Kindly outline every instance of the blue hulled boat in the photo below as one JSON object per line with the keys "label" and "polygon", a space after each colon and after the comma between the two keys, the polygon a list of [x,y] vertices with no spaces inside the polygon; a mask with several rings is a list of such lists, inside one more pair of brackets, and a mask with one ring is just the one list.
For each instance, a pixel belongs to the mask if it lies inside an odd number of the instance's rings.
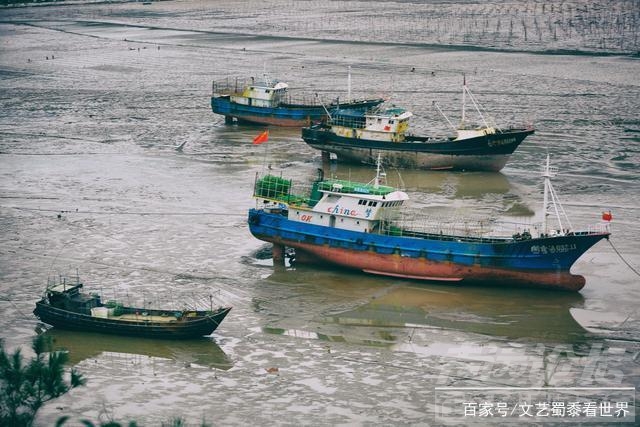
{"label": "blue hulled boat", "polygon": [[293,192],[291,181],[270,175],[256,180],[253,196],[263,205],[250,210],[248,217],[250,231],[258,239],[273,243],[273,260],[282,261],[289,248],[295,250],[295,262],[309,262],[347,267],[369,273],[406,278],[448,282],[554,288],[577,291],[585,285],[584,276],[570,274],[571,267],[578,258],[597,242],[610,236],[607,222],[600,223],[588,230],[573,230],[567,218],[558,215],[558,226],[552,229],[547,224],[547,214],[552,206],[554,212],[561,212],[550,181],[552,175],[548,158],[544,174],[545,185],[543,223],[533,228],[519,228],[517,232],[510,235],[487,234],[487,224],[474,230],[466,222],[463,229],[456,230],[448,225],[434,224],[424,228],[409,227],[402,222],[401,208],[409,196],[405,193],[380,183],[379,177],[367,184],[331,179],[318,178],[308,193],[301,195]]}
{"label": "blue hulled boat", "polygon": [[258,124],[295,127],[307,126],[325,120],[331,112],[339,108],[347,108],[357,110],[366,110],[384,102],[383,98],[359,99],[348,99],[342,102],[338,99],[327,101],[323,100],[318,94],[296,97],[291,94],[287,83],[269,79],[265,76],[261,82],[253,79],[249,82],[244,83],[237,80],[231,82],[227,80],[212,83],[211,109],[214,113],[224,115],[226,122],[238,121]]}

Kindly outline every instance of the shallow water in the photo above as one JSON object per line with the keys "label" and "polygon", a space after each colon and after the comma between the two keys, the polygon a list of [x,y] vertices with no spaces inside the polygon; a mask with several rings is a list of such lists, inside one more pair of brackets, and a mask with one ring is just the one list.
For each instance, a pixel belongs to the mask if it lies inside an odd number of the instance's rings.
{"label": "shallow water", "polygon": [[[72,359],[89,384],[47,404],[39,413],[38,425],[50,425],[62,414],[95,419],[111,414],[116,420],[138,420],[152,426],[182,414],[190,423],[239,424],[459,424],[460,419],[436,418],[436,387],[635,387],[639,384],[640,295],[638,269],[640,265],[639,184],[640,138],[638,60],[627,56],[531,54],[539,48],[520,43],[518,52],[446,49],[430,38],[417,45],[378,43],[416,36],[391,27],[356,37],[341,16],[318,23],[311,16],[329,16],[323,2],[313,2],[304,25],[296,17],[297,2],[277,2],[277,26],[262,28],[263,14],[229,3],[166,2],[158,3],[3,9],[0,27],[0,220],[1,336],[9,348],[28,346],[39,324],[31,313],[49,275],[79,273],[88,287],[167,305],[211,295],[234,309],[211,339],[179,346],[162,342],[140,344],[122,338],[100,340],[81,334],[49,332],[72,353]],[[431,106],[435,100],[454,121],[460,118],[462,73],[481,104],[500,125],[529,122],[536,127],[501,173],[387,171],[390,183],[405,187],[413,204],[434,216],[496,216],[509,220],[530,219],[541,210],[541,183],[538,170],[548,152],[561,172],[554,184],[575,227],[596,223],[605,208],[614,211],[611,242],[601,242],[584,255],[571,270],[586,277],[587,284],[580,294],[429,284],[302,266],[292,269],[272,265],[266,245],[250,236],[245,221],[255,175],[268,165],[295,179],[309,181],[320,164],[320,154],[304,144],[295,129],[271,129],[269,142],[255,147],[250,141],[262,128],[226,124],[208,107],[212,79],[260,74],[265,70],[298,88],[345,96],[349,64],[354,95],[383,94],[414,112],[414,133],[447,132],[446,123]],[[624,341],[616,330],[594,335],[571,316],[571,308],[593,311],[610,319],[624,318]],[[326,8],[350,6],[361,23],[378,24],[370,2],[330,2]],[[335,175],[369,180],[369,167],[332,165]],[[399,3],[397,16],[410,16],[414,3]],[[570,39],[561,47],[568,48],[585,39]],[[485,12],[508,7],[498,1]],[[359,43],[335,43],[330,37]],[[186,140],[182,153],[173,149]]]}

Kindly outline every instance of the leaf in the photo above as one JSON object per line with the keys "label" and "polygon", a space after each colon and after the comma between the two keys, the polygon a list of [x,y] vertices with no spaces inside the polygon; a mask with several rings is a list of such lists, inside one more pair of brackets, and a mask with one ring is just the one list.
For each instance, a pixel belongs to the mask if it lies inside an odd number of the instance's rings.
{"label": "leaf", "polygon": [[57,419],[55,426],[58,427],[62,427],[70,417],[71,416],[65,415]]}

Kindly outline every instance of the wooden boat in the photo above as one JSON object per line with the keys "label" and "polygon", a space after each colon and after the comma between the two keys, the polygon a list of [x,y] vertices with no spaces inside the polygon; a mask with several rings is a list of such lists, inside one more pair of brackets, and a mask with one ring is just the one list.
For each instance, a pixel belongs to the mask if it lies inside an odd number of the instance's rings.
{"label": "wooden boat", "polygon": [[187,339],[210,335],[220,324],[230,311],[231,307],[221,307],[205,311],[197,310],[168,310],[128,307],[111,302],[104,304],[99,295],[82,293],[83,283],[69,284],[63,281],[53,286],[48,286],[42,299],[36,303],[34,314],[44,323],[63,329],[104,333],[149,338],[174,339]]}
{"label": "wooden boat", "polygon": [[[570,270],[575,261],[600,240],[608,238],[610,234],[606,220],[586,229],[574,230],[556,196],[550,181],[553,174],[548,159],[543,174],[545,186],[541,224],[508,224],[506,229],[500,229],[498,221],[468,221],[448,223],[421,217],[419,212],[405,212],[402,208],[408,197],[406,193],[380,183],[380,172],[370,184],[318,177],[308,192],[293,189],[291,180],[271,175],[256,180],[254,191],[257,207],[249,210],[248,220],[250,232],[258,239],[273,243],[273,261],[282,261],[293,249],[296,262],[308,262],[326,266],[337,265],[369,273],[403,278],[458,283],[548,288],[577,291],[585,285],[585,277],[571,274]],[[548,215],[556,213],[556,225],[548,223]]]}
{"label": "wooden boat", "polygon": [[306,126],[326,119],[331,112],[338,108],[346,108],[358,110],[366,110],[385,101],[381,98],[359,99],[350,99],[350,94],[346,100],[337,99],[329,101],[322,100],[317,94],[297,97],[291,94],[288,83],[270,79],[265,75],[262,81],[251,80],[247,82],[230,82],[229,80],[213,82],[212,86],[211,107],[214,113],[224,115],[227,123],[238,121],[257,124],[294,127]]}
{"label": "wooden boat", "polygon": [[[470,126],[465,123],[464,105],[462,122],[459,127],[454,127],[445,115],[445,118],[455,131],[455,135],[448,137],[412,135],[409,131],[409,124],[412,113],[402,108],[381,106],[367,111],[355,110],[344,107],[334,111],[327,122],[311,125],[302,129],[302,138],[310,146],[324,152],[334,153],[340,161],[375,164],[377,156],[381,153],[385,165],[400,168],[440,170],[499,171],[504,167],[512,154],[527,136],[534,133],[533,127],[517,127],[504,129],[488,124],[476,104],[478,112],[484,123],[479,126]],[[465,92],[472,96],[464,84]]]}

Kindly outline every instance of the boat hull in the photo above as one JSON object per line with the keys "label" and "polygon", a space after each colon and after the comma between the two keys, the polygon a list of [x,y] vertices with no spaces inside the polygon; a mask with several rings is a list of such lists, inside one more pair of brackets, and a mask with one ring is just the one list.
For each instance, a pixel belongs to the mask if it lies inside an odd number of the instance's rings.
{"label": "boat hull", "polygon": [[518,240],[508,239],[467,239],[439,238],[435,235],[431,238],[423,238],[385,235],[352,231],[292,221],[281,215],[253,209],[249,213],[249,225],[251,233],[258,239],[272,243],[280,249],[285,246],[295,248],[297,262],[325,263],[360,270],[368,273],[413,279],[457,283],[548,288],[576,291],[581,289],[585,283],[584,276],[570,274],[570,268],[580,256],[601,239],[608,238],[609,232]]}
{"label": "boat hull", "polygon": [[181,321],[171,322],[156,322],[144,320],[144,316],[140,315],[140,321],[124,321],[111,318],[102,318],[74,312],[55,307],[43,300],[36,303],[34,314],[43,322],[58,328],[63,329],[111,334],[160,339],[190,339],[210,335],[219,325],[229,312],[230,308],[219,309],[206,317],[200,317],[190,320],[185,319]]}
{"label": "boat hull", "polygon": [[[337,105],[329,105],[326,110],[322,104],[313,105],[301,104],[282,104],[276,107],[262,107],[239,104],[231,101],[229,95],[222,95],[211,97],[211,108],[214,113],[223,115],[229,120],[236,120],[255,124],[281,126],[286,127],[297,127],[308,126],[314,123],[319,122],[327,118],[327,111],[337,108]],[[375,106],[383,102],[383,99],[369,99],[371,100],[357,101],[340,105],[344,107],[359,109],[367,109]]]}
{"label": "boat hull", "polygon": [[460,140],[436,139],[425,137],[407,136],[404,142],[392,142],[343,137],[331,132],[328,127],[319,125],[302,129],[302,137],[307,144],[319,150],[335,153],[339,160],[358,163],[375,164],[378,154],[382,155],[385,165],[401,168],[436,170],[458,170],[499,171],[504,167],[512,154],[528,135],[534,133],[534,129],[511,129],[477,137]]}

